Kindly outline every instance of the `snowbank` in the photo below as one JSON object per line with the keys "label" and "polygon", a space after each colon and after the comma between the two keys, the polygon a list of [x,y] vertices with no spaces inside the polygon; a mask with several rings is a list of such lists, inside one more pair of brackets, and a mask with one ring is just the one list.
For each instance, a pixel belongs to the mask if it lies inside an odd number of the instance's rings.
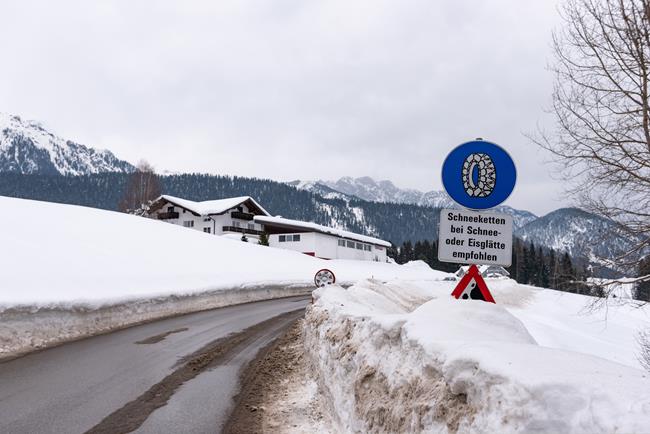
{"label": "snowbank", "polygon": [[[623,433],[647,431],[650,411],[650,376],[639,368],[618,363],[593,354],[594,348],[581,342],[585,338],[596,344],[601,338],[597,329],[590,328],[591,317],[553,306],[554,291],[522,287],[507,279],[490,281],[497,304],[454,300],[449,295],[453,282],[402,285],[398,282],[363,281],[348,289],[332,287],[314,291],[315,303],[308,309],[305,325],[305,346],[321,390],[340,431],[369,432],[529,432]],[[581,334],[563,338],[562,349],[544,346],[562,332],[554,322],[563,315],[567,318],[567,330],[582,320]],[[525,322],[536,324],[548,313],[552,326],[531,331]],[[638,318],[631,317],[637,328],[649,324]],[[526,314],[530,317],[522,321],[513,311]],[[614,327],[622,335],[633,330]],[[570,297],[568,305],[577,306],[576,300]]]}
{"label": "snowbank", "polygon": [[0,253],[0,322],[3,326],[0,342],[0,357],[16,354],[27,350],[164,316],[231,304],[308,292],[313,288],[313,276],[319,269],[330,268],[336,273],[338,282],[349,284],[359,279],[373,276],[380,279],[435,280],[447,275],[419,265],[404,267],[393,264],[355,261],[325,261],[294,252],[226,239],[162,222],[124,214],[83,207],[0,197],[0,231],[3,247]]}
{"label": "snowbank", "polygon": [[89,336],[108,332],[136,324],[166,317],[243,303],[308,294],[313,288],[285,286],[273,286],[267,285],[262,287],[242,287],[237,290],[223,290],[194,294],[144,299],[97,307],[74,306],[32,309],[27,307],[5,309],[0,315],[2,330],[0,337],[0,359],[18,356],[34,350]]}

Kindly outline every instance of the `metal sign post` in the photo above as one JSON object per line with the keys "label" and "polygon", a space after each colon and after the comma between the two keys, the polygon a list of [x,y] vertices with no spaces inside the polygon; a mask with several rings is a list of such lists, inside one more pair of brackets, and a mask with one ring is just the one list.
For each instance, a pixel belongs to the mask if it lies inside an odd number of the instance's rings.
{"label": "metal sign post", "polygon": [[[479,273],[476,264],[510,266],[512,259],[512,217],[508,215],[474,211],[470,210],[484,210],[497,206],[507,199],[513,190],[516,180],[516,170],[513,160],[504,149],[493,143],[479,139],[463,144],[452,150],[443,163],[442,176],[444,188],[452,199],[467,210],[460,209],[441,209],[438,243],[438,260],[445,262],[472,264],[471,273]],[[468,296],[473,292],[468,289],[468,285],[479,285],[486,295],[476,298],[494,302],[481,278],[461,279],[453,294],[458,299],[462,293]]]}

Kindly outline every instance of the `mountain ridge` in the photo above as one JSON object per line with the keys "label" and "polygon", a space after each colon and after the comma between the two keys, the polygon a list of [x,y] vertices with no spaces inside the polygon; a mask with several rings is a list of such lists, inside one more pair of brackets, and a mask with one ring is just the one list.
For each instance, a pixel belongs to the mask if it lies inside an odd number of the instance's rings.
{"label": "mountain ridge", "polygon": [[[400,189],[388,180],[375,181],[372,177],[343,177],[336,181],[294,181],[282,183],[276,181],[251,178],[188,174],[169,174],[161,177],[165,192],[197,200],[204,200],[235,195],[252,195],[287,217],[310,221],[380,237],[400,244],[405,241],[436,240],[440,208],[456,208],[455,203],[442,191],[423,192],[413,189]],[[120,160],[107,150],[96,150],[59,137],[49,131],[40,123],[0,113],[0,195],[62,202],[111,209],[115,209],[128,174],[135,169],[130,163]],[[629,247],[631,242],[614,222],[574,208],[563,208],[539,217],[527,211],[500,205],[489,211],[506,213],[513,216],[516,236],[528,241],[597,263],[600,257],[612,257]],[[605,233],[612,235],[606,244],[600,240]]]}
{"label": "mountain ridge", "polygon": [[[297,188],[313,192],[326,197],[332,197],[345,198],[340,195],[349,196],[372,202],[407,204],[435,208],[460,208],[444,191],[435,191],[424,192],[413,189],[402,189],[397,187],[389,180],[377,181],[368,176],[357,178],[345,176],[336,181],[308,181],[296,180],[286,183]],[[525,210],[521,210],[505,205],[500,205],[486,212],[501,212],[512,216],[515,230],[538,218],[535,214]]]}
{"label": "mountain ridge", "polygon": [[83,175],[106,172],[132,172],[135,167],[126,161],[118,159],[110,150],[99,150],[59,137],[45,128],[42,123],[36,121],[24,120],[19,116],[0,112],[0,172],[8,172],[24,174],[38,174]]}

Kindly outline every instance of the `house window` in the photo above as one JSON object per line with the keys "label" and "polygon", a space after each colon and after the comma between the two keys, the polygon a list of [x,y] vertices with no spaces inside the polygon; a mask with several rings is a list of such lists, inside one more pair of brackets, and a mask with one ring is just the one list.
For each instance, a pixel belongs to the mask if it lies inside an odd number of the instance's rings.
{"label": "house window", "polygon": [[233,221],[233,226],[239,228],[240,226],[240,222],[236,221]]}
{"label": "house window", "polygon": [[183,209],[183,213],[186,213],[186,209]]}
{"label": "house window", "polygon": [[339,239],[338,242],[338,246],[346,247],[345,246],[345,240]]}
{"label": "house window", "polygon": [[184,221],[183,224],[184,227],[190,228],[194,227],[194,221],[192,220],[188,221]]}
{"label": "house window", "polygon": [[361,243],[356,243],[356,249],[361,250],[363,250],[363,244]]}
{"label": "house window", "polygon": [[279,238],[279,242],[285,242],[286,240],[286,236],[284,235],[280,235]]}
{"label": "house window", "polygon": [[293,234],[293,241],[295,242],[299,242],[300,240],[300,236],[299,234],[295,234],[294,236]]}
{"label": "house window", "polygon": [[167,209],[167,212],[171,213],[174,212],[174,208],[173,206],[169,206]]}
{"label": "house window", "polygon": [[353,248],[355,247],[355,243],[352,241],[347,241],[346,245],[347,245],[348,248]]}
{"label": "house window", "polygon": [[204,227],[203,230],[203,232],[207,233],[211,233],[211,228],[209,227]]}
{"label": "house window", "polygon": [[364,245],[364,250],[367,251],[372,251],[372,246],[370,245]]}
{"label": "house window", "polygon": [[251,223],[248,223],[247,225],[248,229],[254,230],[255,229],[255,225]]}

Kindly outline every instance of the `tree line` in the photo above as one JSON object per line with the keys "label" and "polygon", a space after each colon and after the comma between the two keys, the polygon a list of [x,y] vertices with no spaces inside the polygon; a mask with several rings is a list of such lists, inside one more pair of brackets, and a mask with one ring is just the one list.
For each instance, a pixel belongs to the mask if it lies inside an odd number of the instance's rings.
{"label": "tree line", "polygon": [[281,215],[287,218],[309,221],[328,226],[335,224],[357,233],[378,237],[400,243],[409,239],[427,239],[433,237],[439,220],[439,209],[414,205],[370,202],[359,199],[346,200],[338,198],[328,198],[279,182],[264,179],[230,176],[199,174],[155,175],[146,163],[142,163],[134,173],[105,173],[77,176],[5,173],[0,173],[0,195],[14,197],[85,206],[109,210],[136,210],[142,204],[162,193],[197,201],[239,196],[252,196],[273,215]]}
{"label": "tree line", "polygon": [[[601,295],[585,282],[589,276],[588,269],[578,261],[574,261],[568,253],[560,253],[552,249],[547,249],[540,246],[535,246],[533,242],[527,242],[515,237],[513,245],[512,265],[507,269],[511,277],[519,283],[583,294]],[[447,272],[455,272],[462,265],[438,261],[438,240],[425,240],[416,242],[406,241],[401,246],[389,249],[388,255],[400,264],[415,260],[422,260],[432,268]]]}
{"label": "tree line", "polygon": [[[506,268],[511,278],[522,284],[555,289],[567,292],[603,297],[612,295],[606,286],[595,285],[596,280],[587,280],[592,275],[588,266],[585,262],[571,257],[567,252],[559,252],[551,248],[545,248],[515,237],[513,241],[512,265]],[[389,257],[399,264],[403,264],[411,261],[420,260],[428,264],[431,268],[442,271],[454,273],[463,265],[438,261],[438,240],[426,240],[415,242],[407,241],[398,246],[393,245],[387,252]],[[641,301],[650,302],[650,281],[644,280],[635,285],[631,294],[634,299]],[[650,255],[642,259],[636,276],[644,276],[650,274]]]}

